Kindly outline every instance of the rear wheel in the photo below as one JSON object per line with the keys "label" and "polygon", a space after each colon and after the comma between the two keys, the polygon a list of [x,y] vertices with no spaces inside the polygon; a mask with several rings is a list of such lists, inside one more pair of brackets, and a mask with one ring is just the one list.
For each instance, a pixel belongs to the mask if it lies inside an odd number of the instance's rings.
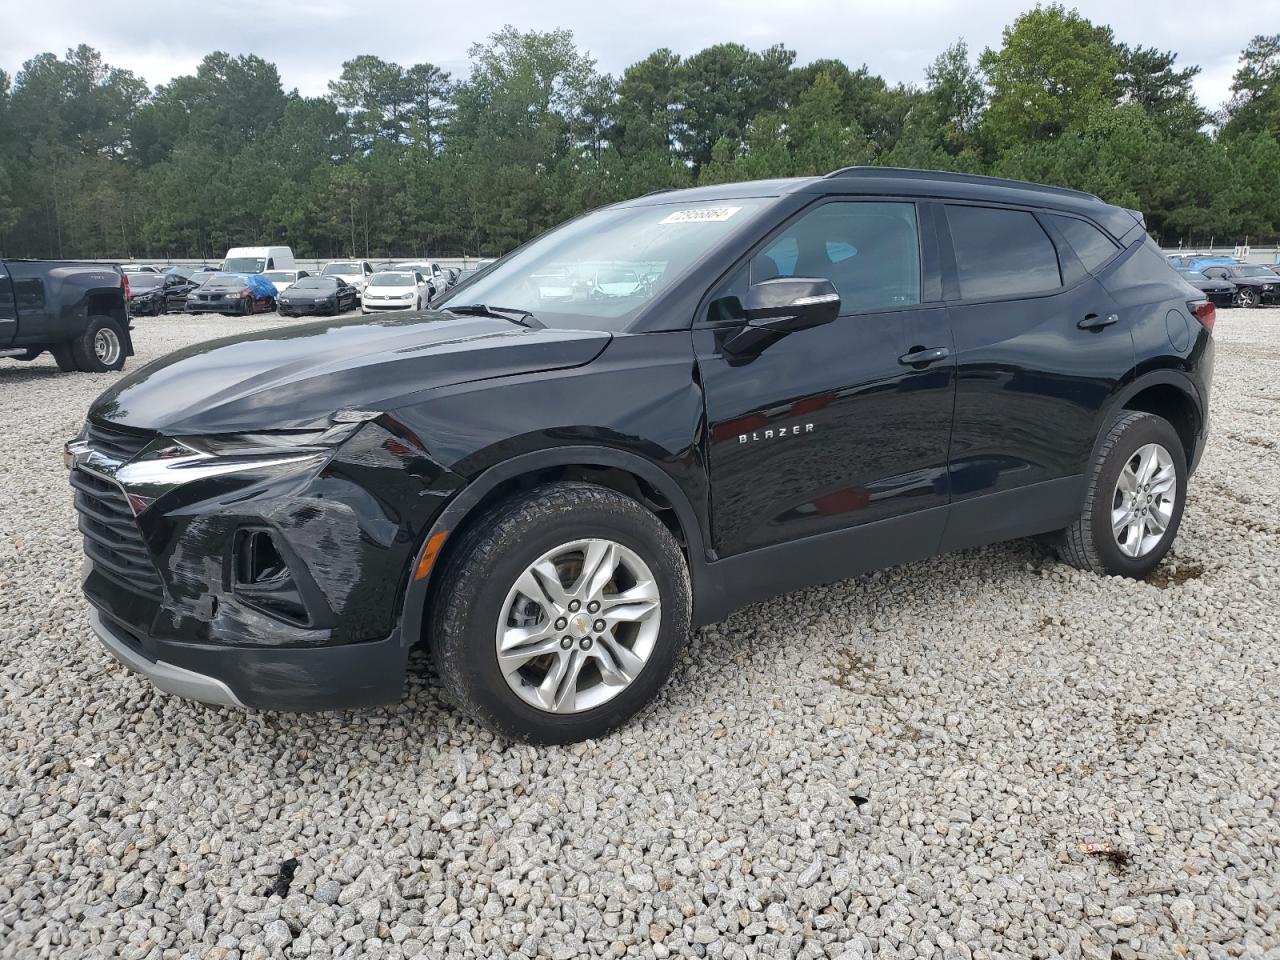
{"label": "rear wheel", "polygon": [[84,332],[70,342],[71,353],[76,369],[86,372],[105,372],[123,369],[125,359],[124,336],[115,321],[105,316],[90,317]]}
{"label": "rear wheel", "polygon": [[622,493],[585,483],[563,482],[540,487],[502,503],[470,527],[448,561],[436,590],[430,641],[433,659],[449,696],[469,714],[501,734],[540,743],[565,743],[603,735],[639,711],[665,682],[688,635],[691,593],[683,556],[671,533],[650,511]]}
{"label": "rear wheel", "polygon": [[1141,578],[1158,566],[1172,545],[1180,523],[1186,495],[1187,461],[1180,437],[1169,422],[1153,414],[1130,412],[1121,415],[1112,425],[1102,443],[1089,476],[1084,508],[1079,520],[1065,531],[1059,551],[1065,561],[1098,574]]}

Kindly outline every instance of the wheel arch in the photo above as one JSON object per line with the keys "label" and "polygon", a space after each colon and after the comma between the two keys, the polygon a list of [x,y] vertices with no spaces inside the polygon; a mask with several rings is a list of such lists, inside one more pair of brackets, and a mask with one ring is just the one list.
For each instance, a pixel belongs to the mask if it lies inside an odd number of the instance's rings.
{"label": "wheel arch", "polygon": [[[521,455],[492,466],[471,481],[446,506],[418,546],[410,569],[401,612],[401,635],[408,646],[421,640],[438,578],[434,574],[448,561],[466,528],[495,503],[516,492],[542,483],[573,479],[597,483],[636,499],[667,525],[685,553],[691,581],[695,585],[706,566],[705,544],[696,511],[679,484],[659,467],[636,454],[608,447],[566,446]],[[425,561],[430,565],[423,577],[416,574]]]}
{"label": "wheel arch", "polygon": [[1123,410],[1150,413],[1164,418],[1173,426],[1183,444],[1189,470],[1193,468],[1200,438],[1205,428],[1206,418],[1202,398],[1192,379],[1177,370],[1157,370],[1138,376],[1117,393],[1106,408],[1098,425],[1099,439],[1104,435],[1108,425]]}

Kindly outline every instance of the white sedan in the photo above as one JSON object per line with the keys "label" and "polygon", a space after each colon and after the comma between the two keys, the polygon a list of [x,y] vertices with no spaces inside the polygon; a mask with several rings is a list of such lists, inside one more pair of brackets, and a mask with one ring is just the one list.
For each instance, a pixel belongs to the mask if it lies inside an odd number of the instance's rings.
{"label": "white sedan", "polygon": [[362,312],[366,314],[390,310],[421,310],[428,304],[430,287],[420,272],[412,271],[391,270],[373,274],[368,281],[361,303]]}
{"label": "white sedan", "polygon": [[307,270],[272,270],[262,274],[275,285],[277,295],[299,280],[310,276]]}

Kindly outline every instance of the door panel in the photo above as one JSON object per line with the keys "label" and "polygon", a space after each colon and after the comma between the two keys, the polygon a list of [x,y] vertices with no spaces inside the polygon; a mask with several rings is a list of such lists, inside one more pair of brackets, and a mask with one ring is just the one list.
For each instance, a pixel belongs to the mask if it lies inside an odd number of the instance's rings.
{"label": "door panel", "polygon": [[[1073,255],[1063,250],[1063,273],[1069,285],[1054,292],[1030,291],[1020,298],[953,304],[950,308],[959,365],[951,453],[951,490],[953,502],[1082,474],[1095,440],[1097,415],[1118,383],[1133,368],[1134,354],[1130,328],[1118,306],[1098,281],[1084,272]],[[962,252],[965,244],[998,247],[1000,230],[991,218],[982,222],[983,235],[956,233],[960,219],[947,207],[953,239]],[[1048,236],[1030,238],[1022,228],[1034,219],[1028,211],[989,211],[1025,218],[1006,235],[1017,240],[1017,259],[1028,261],[1030,247],[1049,243]],[[1011,296],[1028,275],[1042,288],[1046,270],[1005,272],[999,280]],[[986,258],[969,250],[970,271],[1002,269],[998,255]],[[970,289],[997,289],[989,277],[971,285]],[[963,259],[958,284],[961,296],[966,296]]]}
{"label": "door panel", "polygon": [[[723,331],[695,329],[695,348],[706,398],[714,541],[721,556],[947,504],[947,458],[955,380],[950,358],[919,370],[898,361],[911,347],[951,345],[946,309],[937,305],[910,310],[842,317],[829,325],[789,335],[743,365],[722,352]],[[935,540],[940,538],[944,510],[938,512]]]}

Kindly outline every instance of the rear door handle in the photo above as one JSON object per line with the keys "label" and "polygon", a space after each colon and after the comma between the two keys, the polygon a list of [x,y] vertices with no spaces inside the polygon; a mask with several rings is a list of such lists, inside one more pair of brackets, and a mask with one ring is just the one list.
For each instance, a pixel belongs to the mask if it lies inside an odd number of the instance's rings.
{"label": "rear door handle", "polygon": [[900,356],[898,361],[904,365],[925,366],[947,358],[950,354],[949,348],[944,347],[926,348],[918,347]]}
{"label": "rear door handle", "polygon": [[1119,319],[1118,315],[1113,313],[1105,315],[1089,314],[1077,324],[1078,328],[1086,330],[1099,330],[1113,324],[1117,323]]}

